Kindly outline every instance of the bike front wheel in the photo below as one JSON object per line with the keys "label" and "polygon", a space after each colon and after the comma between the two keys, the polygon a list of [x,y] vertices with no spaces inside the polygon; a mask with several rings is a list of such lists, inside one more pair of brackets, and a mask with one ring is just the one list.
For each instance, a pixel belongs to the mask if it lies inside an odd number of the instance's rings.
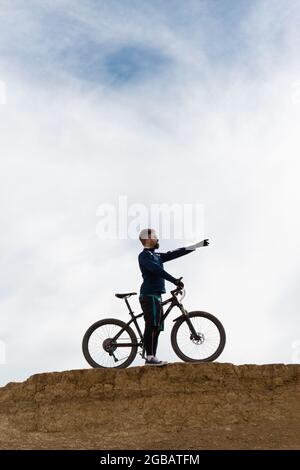
{"label": "bike front wheel", "polygon": [[175,323],[171,333],[171,342],[174,351],[179,358],[186,362],[211,362],[218,358],[224,349],[226,340],[226,336],[224,328],[220,321],[210,313],[199,311],[195,311],[188,314],[189,319],[195,330],[196,337],[192,332],[185,316],[180,317]]}
{"label": "bike front wheel", "polygon": [[136,356],[138,345],[136,336],[133,330],[125,323],[117,319],[104,319],[97,322],[90,326],[83,337],[82,346],[83,355],[89,364],[95,368],[126,368],[132,363]]}

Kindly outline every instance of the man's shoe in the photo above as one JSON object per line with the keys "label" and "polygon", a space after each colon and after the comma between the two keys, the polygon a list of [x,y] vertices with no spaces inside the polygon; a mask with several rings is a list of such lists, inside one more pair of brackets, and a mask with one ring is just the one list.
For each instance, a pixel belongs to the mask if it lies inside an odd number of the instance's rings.
{"label": "man's shoe", "polygon": [[161,361],[155,357],[154,357],[149,360],[147,358],[145,361],[145,365],[150,366],[161,366],[166,365],[169,363],[166,361]]}

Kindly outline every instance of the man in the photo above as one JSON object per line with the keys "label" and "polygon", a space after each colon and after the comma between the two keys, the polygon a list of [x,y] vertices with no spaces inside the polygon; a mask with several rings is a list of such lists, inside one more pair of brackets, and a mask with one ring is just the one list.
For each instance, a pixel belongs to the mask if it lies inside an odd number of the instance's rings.
{"label": "man", "polygon": [[144,247],[138,258],[143,280],[140,290],[140,295],[139,299],[143,311],[145,323],[144,340],[146,355],[145,365],[152,365],[159,366],[167,364],[167,362],[159,360],[156,356],[159,335],[163,328],[163,322],[162,318],[163,312],[161,294],[166,292],[165,287],[165,280],[170,281],[178,287],[182,289],[184,285],[181,278],[177,279],[164,270],[163,263],[177,258],[190,253],[200,247],[209,245],[209,240],[205,239],[197,244],[164,253],[155,253],[155,249],[159,248],[159,240],[154,229],[148,228],[140,231],[139,238]]}

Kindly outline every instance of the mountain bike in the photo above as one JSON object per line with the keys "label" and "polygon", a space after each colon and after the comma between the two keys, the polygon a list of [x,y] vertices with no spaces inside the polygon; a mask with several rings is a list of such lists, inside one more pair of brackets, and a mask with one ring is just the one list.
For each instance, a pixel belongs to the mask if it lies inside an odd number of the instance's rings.
{"label": "mountain bike", "polygon": [[[137,320],[142,317],[143,313],[135,315],[129,303],[128,298],[137,294],[134,292],[114,295],[118,298],[124,299],[131,318],[128,323],[112,318],[100,320],[89,327],[84,336],[82,342],[83,355],[89,364],[95,368],[127,368],[134,360],[140,347],[140,355],[144,358],[145,354],[142,331]],[[171,291],[171,297],[161,303],[163,307],[170,303],[169,307],[163,315],[164,321],[174,307],[179,307],[180,315],[173,320],[174,324],[171,333],[171,344],[176,355],[185,362],[211,362],[218,358],[225,347],[226,335],[222,323],[212,314],[202,311],[193,311],[189,312],[182,306],[182,301],[185,296],[185,290],[177,288]],[[132,329],[131,324],[135,326],[137,333]]]}

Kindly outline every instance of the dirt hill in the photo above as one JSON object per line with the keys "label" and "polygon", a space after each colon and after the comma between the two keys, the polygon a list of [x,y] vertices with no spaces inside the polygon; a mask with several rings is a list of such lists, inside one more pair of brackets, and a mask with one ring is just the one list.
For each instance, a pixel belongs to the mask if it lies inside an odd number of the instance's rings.
{"label": "dirt hill", "polygon": [[195,364],[175,363],[162,368],[136,367],[123,370],[94,369],[57,372],[34,375],[23,383],[11,383],[0,389],[0,449],[7,449],[205,449],[300,449],[300,365],[247,365],[237,366],[219,363]]}

